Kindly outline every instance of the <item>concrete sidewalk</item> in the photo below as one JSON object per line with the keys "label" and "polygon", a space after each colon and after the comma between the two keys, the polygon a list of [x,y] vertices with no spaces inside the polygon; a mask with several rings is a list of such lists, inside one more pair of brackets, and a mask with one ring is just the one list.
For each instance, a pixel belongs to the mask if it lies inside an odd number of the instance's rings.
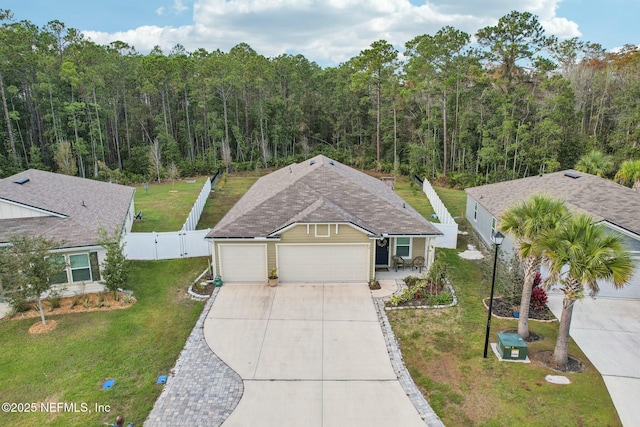
{"label": "concrete sidewalk", "polygon": [[[572,318],[570,335],[601,374],[622,422],[625,427],[640,426],[640,355],[640,300],[630,300],[607,298],[592,299],[586,296],[584,299],[575,303]],[[550,294],[548,305],[559,320],[562,307],[562,294]]]}
{"label": "concrete sidewalk", "polygon": [[[204,324],[204,335],[211,350],[243,378],[245,392],[240,402],[223,426],[332,426],[339,425],[377,427],[393,425],[424,427],[425,422],[404,391],[393,368],[371,294],[366,284],[342,284],[287,284],[272,288],[262,285],[236,284],[223,286]],[[442,425],[435,416],[434,425]]]}

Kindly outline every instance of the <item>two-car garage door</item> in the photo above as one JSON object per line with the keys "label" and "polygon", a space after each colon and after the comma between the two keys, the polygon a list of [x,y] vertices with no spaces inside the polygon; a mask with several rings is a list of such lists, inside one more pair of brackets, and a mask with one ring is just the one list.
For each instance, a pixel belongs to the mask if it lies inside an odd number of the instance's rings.
{"label": "two-car garage door", "polygon": [[[369,244],[318,244],[314,245],[300,244],[276,244],[276,253],[279,276],[282,282],[344,282],[367,281],[369,276],[370,261]],[[220,265],[220,274],[225,282],[264,282],[267,278],[267,246],[263,244],[220,244],[218,248]]]}
{"label": "two-car garage door", "polygon": [[343,282],[368,281],[369,259],[369,244],[318,244],[314,245],[296,244],[282,244],[277,246],[277,258],[280,280],[284,282]]}

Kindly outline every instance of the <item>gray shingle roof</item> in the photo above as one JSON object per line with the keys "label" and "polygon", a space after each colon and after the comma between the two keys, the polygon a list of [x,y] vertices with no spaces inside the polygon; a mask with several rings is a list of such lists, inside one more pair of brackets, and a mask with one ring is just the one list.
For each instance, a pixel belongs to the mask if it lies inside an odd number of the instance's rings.
{"label": "gray shingle roof", "polygon": [[[561,199],[572,209],[590,214],[597,221],[605,220],[627,230],[640,235],[640,193],[626,187],[596,176],[573,170],[567,170],[542,175],[470,188],[465,191],[493,215],[499,218],[508,207],[529,198],[532,194],[544,194]],[[576,180],[565,174],[571,174],[579,176]]]}
{"label": "gray shingle roof", "polygon": [[[40,209],[63,217],[51,216],[30,218],[0,219],[0,242],[7,242],[13,234],[20,233],[39,235],[65,241],[64,247],[71,247],[95,245],[98,239],[97,231],[100,225],[112,233],[114,229],[120,230],[124,223],[136,188],[31,169],[0,180],[0,200],[12,202],[24,206]],[[28,182],[19,185],[13,182],[22,178],[29,178]]]}
{"label": "gray shingle roof", "polygon": [[392,235],[441,235],[438,230],[386,185],[382,181],[321,155],[306,161],[285,167],[259,179],[206,237],[211,238],[239,238],[266,237],[293,223],[339,223],[344,222],[351,223],[368,231],[373,235],[385,233]]}

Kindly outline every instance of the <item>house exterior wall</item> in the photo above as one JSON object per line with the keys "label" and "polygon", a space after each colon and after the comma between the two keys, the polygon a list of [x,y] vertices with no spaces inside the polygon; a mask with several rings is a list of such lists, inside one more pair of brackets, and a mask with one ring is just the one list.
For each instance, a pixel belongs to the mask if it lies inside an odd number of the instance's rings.
{"label": "house exterior wall", "polygon": [[0,201],[0,219],[28,218],[34,217],[38,217],[51,216],[44,212],[33,209],[15,204],[2,201]]}
{"label": "house exterior wall", "polygon": [[127,214],[124,221],[123,230],[123,234],[126,234],[131,232],[132,226],[134,221],[135,213],[134,197],[132,197]]}
{"label": "house exterior wall", "polygon": [[[267,245],[267,269],[277,268],[277,253],[276,244],[280,245],[285,244],[336,244],[361,243],[369,245],[371,254],[370,259],[370,270],[369,275],[371,279],[374,275],[375,263],[375,252],[372,241],[365,233],[347,224],[299,224],[281,233],[280,240],[259,240],[233,241],[234,244],[256,245],[255,244]],[[215,269],[214,273],[220,272],[219,245],[229,243],[224,241],[214,241],[213,246],[212,261]]]}
{"label": "house exterior wall", "polygon": [[[492,222],[495,217],[478,202],[474,198],[467,194],[466,217],[469,223],[485,245],[489,248],[493,248],[493,243],[491,239],[492,227]],[[506,258],[511,257],[514,252],[514,241],[509,235],[505,235],[505,239],[500,247],[501,256]],[[497,218],[496,217],[496,227],[500,226]],[[476,208],[476,202],[477,204],[477,211]]]}

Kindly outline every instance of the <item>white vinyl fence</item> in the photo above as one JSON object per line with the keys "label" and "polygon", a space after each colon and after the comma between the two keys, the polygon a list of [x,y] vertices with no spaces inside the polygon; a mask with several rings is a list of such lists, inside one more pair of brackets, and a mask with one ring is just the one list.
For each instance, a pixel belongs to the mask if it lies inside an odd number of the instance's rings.
{"label": "white vinyl fence", "polygon": [[181,231],[191,231],[195,230],[207,200],[210,194],[212,186],[212,180],[208,179],[207,178],[198,197],[192,208],[192,209],[188,217],[183,226]]}
{"label": "white vinyl fence", "polygon": [[436,247],[449,248],[455,249],[457,247],[458,225],[427,179],[422,182],[423,191],[428,198],[440,222],[439,223],[433,222],[431,223],[442,232],[443,236],[436,238]]}
{"label": "white vinyl fence", "polygon": [[136,260],[159,260],[207,256],[211,256],[211,245],[204,239],[211,229],[201,230],[195,230],[207,200],[210,194],[212,186],[220,174],[216,174],[213,179],[206,179],[201,191],[188,217],[180,231],[164,232],[129,233],[124,236],[124,251],[127,259]]}
{"label": "white vinyl fence", "polygon": [[203,238],[209,233],[210,229],[199,230],[172,232],[163,232],[129,233],[124,236],[125,245],[124,250],[127,259],[136,260],[159,260],[192,257],[211,256],[211,245]]}

